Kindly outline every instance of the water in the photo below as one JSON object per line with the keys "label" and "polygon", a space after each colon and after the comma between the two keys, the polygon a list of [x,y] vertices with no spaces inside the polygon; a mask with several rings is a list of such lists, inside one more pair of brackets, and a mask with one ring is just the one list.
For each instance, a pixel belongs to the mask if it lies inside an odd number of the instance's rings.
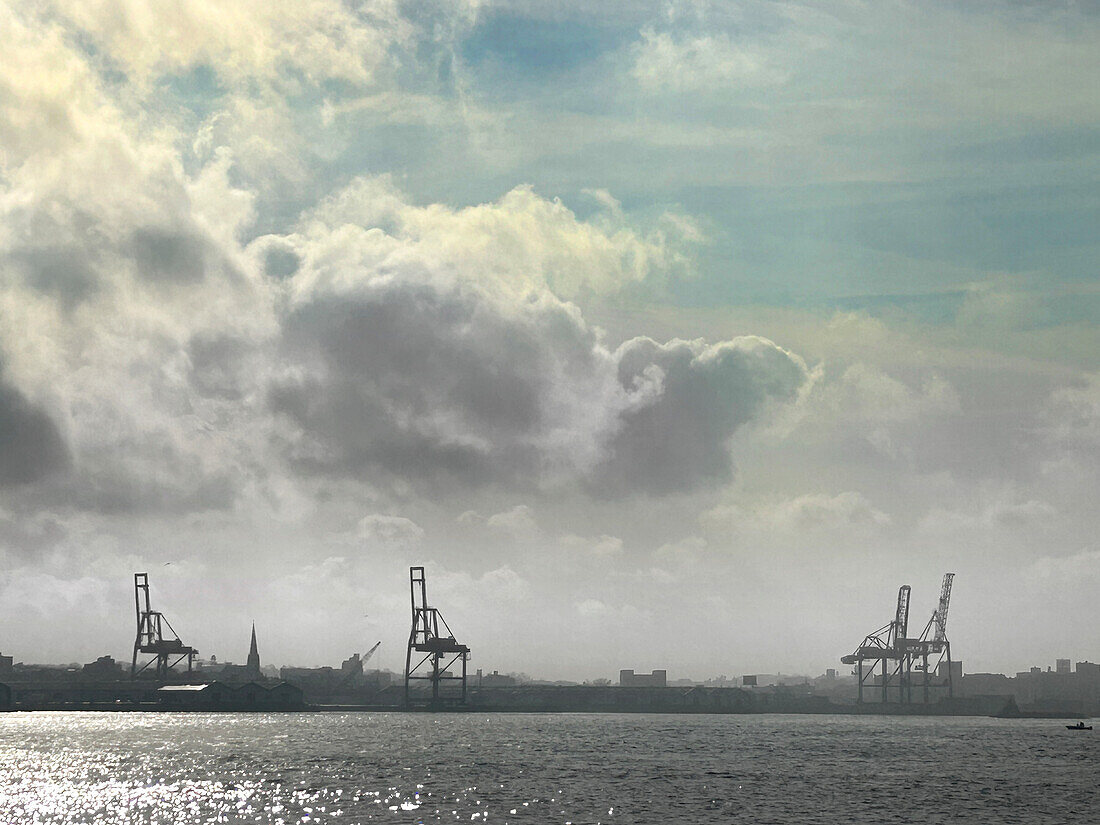
{"label": "water", "polygon": [[82,825],[234,823],[649,823],[1079,823],[1100,823],[1100,740],[1094,732],[1068,732],[1061,721],[827,716],[515,715],[90,713],[38,712],[0,714],[0,823],[78,823]]}

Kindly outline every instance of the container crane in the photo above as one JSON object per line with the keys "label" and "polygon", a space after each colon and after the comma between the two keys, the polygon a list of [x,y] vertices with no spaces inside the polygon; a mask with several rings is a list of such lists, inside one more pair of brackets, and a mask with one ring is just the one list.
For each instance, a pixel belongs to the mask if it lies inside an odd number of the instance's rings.
{"label": "container crane", "polygon": [[[437,609],[427,605],[424,567],[410,567],[410,588],[412,607],[412,626],[408,643],[405,676],[405,705],[410,708],[413,704],[426,704],[433,708],[448,704],[465,704],[467,689],[467,664],[470,654],[470,648],[457,642],[451,630]],[[430,685],[430,698],[426,699],[413,693],[411,686],[414,681],[427,681]],[[459,682],[460,691],[456,696],[454,689],[444,692],[448,683]],[[450,671],[458,664],[462,673],[458,676]]]}
{"label": "container crane", "polygon": [[[847,665],[857,664],[858,702],[863,703],[865,685],[872,683],[878,670],[881,683],[882,702],[888,702],[891,682],[898,688],[898,700],[903,702],[903,696],[908,684],[908,659],[906,655],[906,638],[911,588],[906,584],[899,587],[894,620],[868,635],[853,653],[841,658],[841,662]],[[870,667],[865,669],[866,662],[870,662]]]}
{"label": "container crane", "polygon": [[[195,648],[184,645],[162,612],[151,610],[148,573],[135,573],[134,577],[137,630],[133,651],[131,678],[135,678],[154,664],[155,677],[162,680],[168,679],[170,670],[186,659],[188,672],[192,672],[193,662],[198,652]],[[138,668],[139,654],[146,654],[154,656]],[[165,635],[165,628],[172,636]]]}

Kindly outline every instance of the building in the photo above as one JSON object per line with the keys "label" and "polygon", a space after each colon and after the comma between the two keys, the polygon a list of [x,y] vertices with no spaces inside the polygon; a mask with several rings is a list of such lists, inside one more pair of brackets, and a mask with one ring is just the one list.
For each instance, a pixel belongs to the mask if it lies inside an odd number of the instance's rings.
{"label": "building", "polygon": [[290,709],[299,708],[304,705],[304,695],[301,689],[284,681],[267,689],[266,706],[271,709]]}
{"label": "building", "polygon": [[[953,684],[957,684],[963,677],[963,662],[960,660],[957,661],[953,660],[949,663],[945,661],[939,663],[936,670],[936,676],[940,679],[946,679],[949,674]],[[950,670],[947,669],[950,664]]]}
{"label": "building", "polygon": [[81,671],[82,676],[88,678],[106,680],[116,680],[124,677],[124,672],[123,667],[110,656],[100,656],[95,662],[84,664]]}
{"label": "building", "polygon": [[516,685],[517,681],[515,677],[502,674],[495,670],[490,674],[482,674],[481,668],[477,671],[477,683],[479,687],[511,687]]}
{"label": "building", "polygon": [[957,695],[966,696],[991,695],[1012,696],[1021,711],[1068,712],[1096,715],[1100,714],[1100,665],[1084,662],[1076,662],[1076,672],[1071,672],[1065,665],[1066,660],[1058,660],[1054,669],[1037,667],[1016,673],[1013,678],[998,674],[971,674],[956,682]]}
{"label": "building", "polygon": [[165,685],[156,691],[157,701],[160,706],[171,709],[186,710],[207,710],[230,709],[234,704],[234,689],[219,682],[212,682],[207,684]]}
{"label": "building", "polygon": [[263,678],[260,667],[260,660],[258,652],[255,625],[253,621],[251,635],[250,648],[246,663],[245,675],[247,679],[256,680]]}
{"label": "building", "polygon": [[252,681],[235,687],[217,681],[205,684],[163,686],[156,691],[158,704],[164,709],[185,710],[286,710],[304,707],[303,693],[299,688],[283,682],[270,687]]}
{"label": "building", "polygon": [[758,679],[756,675],[742,675],[742,686],[758,686]]}
{"label": "building", "polygon": [[1062,674],[1067,674],[1071,672],[1071,661],[1068,659],[1056,659],[1056,672]]}
{"label": "building", "polygon": [[625,669],[620,671],[619,685],[623,687],[666,687],[667,681],[667,670],[655,670],[650,674],[636,674],[633,669]]}
{"label": "building", "polygon": [[13,671],[13,657],[0,654],[0,675],[5,676],[9,676]]}
{"label": "building", "polygon": [[1075,666],[1077,674],[1088,680],[1100,683],[1100,664],[1091,663],[1086,661],[1084,662],[1077,662]]}

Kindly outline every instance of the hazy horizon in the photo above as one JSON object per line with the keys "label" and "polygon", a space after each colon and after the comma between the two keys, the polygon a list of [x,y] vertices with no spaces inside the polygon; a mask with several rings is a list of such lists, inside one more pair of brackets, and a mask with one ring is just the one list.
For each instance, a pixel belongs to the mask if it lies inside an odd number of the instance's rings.
{"label": "hazy horizon", "polygon": [[1100,16],[1087,5],[759,2],[732,3],[362,2],[148,4],[130,0],[75,5],[50,1],[0,8],[7,57],[0,68],[0,648],[21,661],[87,662],[133,645],[133,572],[149,572],[154,605],[202,655],[243,662],[254,620],[263,661],[330,666],[383,640],[374,665],[401,670],[409,626],[408,566],[425,565],[429,599],[473,653],[471,667],[566,679],[614,678],[620,668],[693,675],[825,671],[892,616],[898,586],[912,585],[911,636],[935,609],[943,573],[957,573],[947,633],[967,671],[1014,672],[1062,658],[1100,661],[1100,358],[1099,206]]}

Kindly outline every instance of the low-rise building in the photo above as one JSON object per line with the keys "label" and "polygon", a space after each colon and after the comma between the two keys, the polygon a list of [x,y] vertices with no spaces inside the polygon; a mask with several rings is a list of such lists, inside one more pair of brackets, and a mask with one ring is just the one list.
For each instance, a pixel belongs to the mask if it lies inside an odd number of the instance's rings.
{"label": "low-rise building", "polygon": [[633,669],[625,669],[620,671],[619,685],[623,687],[665,687],[667,683],[667,670],[655,670],[650,674],[636,674]]}
{"label": "low-rise building", "polygon": [[205,684],[163,686],[156,691],[158,704],[167,709],[190,710],[285,710],[301,708],[304,704],[302,691],[293,685],[281,683],[269,687],[256,682],[245,683],[235,687],[218,681]]}

